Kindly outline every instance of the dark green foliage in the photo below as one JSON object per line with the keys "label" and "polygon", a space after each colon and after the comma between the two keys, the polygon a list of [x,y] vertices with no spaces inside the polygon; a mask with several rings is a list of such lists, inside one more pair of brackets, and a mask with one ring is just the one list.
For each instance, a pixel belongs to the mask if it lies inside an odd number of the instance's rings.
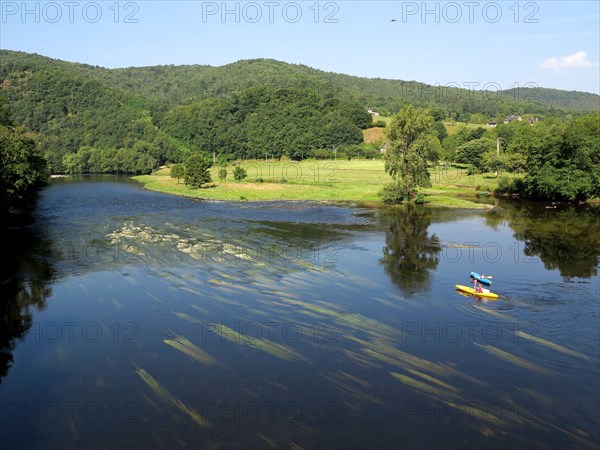
{"label": "dark green foliage", "polygon": [[436,121],[433,123],[433,127],[436,132],[437,135],[440,142],[444,142],[443,141],[448,135],[447,130],[442,121]]}
{"label": "dark green foliage", "polygon": [[555,120],[546,122],[541,126],[531,127],[528,133],[524,133],[521,139],[522,145],[526,148],[528,173],[525,178],[526,190],[529,195],[535,198],[550,200],[582,200],[600,196],[600,113],[576,118],[567,123]]}
{"label": "dark green foliage", "polygon": [[148,174],[158,166],[158,162],[155,158],[139,149],[133,148],[123,148],[119,149],[111,148],[97,148],[84,146],[74,153],[69,153],[64,156],[62,162],[63,170],[68,173],[75,174],[97,173],[95,174],[108,173],[141,174]]}
{"label": "dark green foliage", "polygon": [[472,130],[465,126],[461,126],[456,133],[451,136],[447,136],[442,142],[444,160],[458,162],[457,157],[458,149],[463,145],[473,140],[480,138],[484,133],[480,132],[486,130],[480,127]]}
{"label": "dark green foliage", "polygon": [[313,151],[313,154],[314,158],[319,159],[326,159],[330,158],[330,152],[326,149],[317,149]]}
{"label": "dark green foliage", "polygon": [[467,139],[469,141],[477,139],[479,139],[484,135],[486,130],[482,127],[478,127],[469,131]]}
{"label": "dark green foliage", "polygon": [[495,142],[488,138],[477,138],[467,142],[459,147],[457,150],[457,154],[455,160],[457,162],[470,165],[478,171],[482,173],[485,169],[486,165],[484,158],[484,153],[495,150]]}
{"label": "dark green foliage", "polygon": [[266,152],[271,157],[287,156],[293,159],[301,159],[307,156],[316,148],[325,148],[337,145],[361,143],[363,139],[360,127],[365,124],[360,106],[330,102],[313,91],[288,88],[275,90],[257,86],[227,98],[209,99],[187,106],[179,106],[168,112],[160,123],[161,127],[191,148],[221,155],[226,152],[235,154],[238,158],[249,159],[263,158]]}
{"label": "dark green foliage", "polygon": [[184,177],[185,173],[185,165],[180,163],[176,163],[178,164],[173,164],[170,168],[170,177],[172,178],[176,178],[178,183],[179,183],[180,178]]}
{"label": "dark green foliage", "polygon": [[211,176],[209,171],[210,165],[202,155],[198,154],[194,154],[188,158],[185,162],[184,183],[193,188],[200,188],[204,184],[211,182]]}
{"label": "dark green foliage", "polygon": [[436,132],[433,127],[433,118],[428,110],[407,106],[393,118],[388,130],[388,138],[390,143],[385,156],[385,170],[395,180],[391,187],[383,190],[382,195],[388,201],[395,198],[399,200],[403,196],[407,196],[412,199],[416,195],[417,187],[427,187],[431,186],[430,176],[427,168],[428,162],[437,162],[440,145]]}
{"label": "dark green foliage", "polygon": [[[223,162],[240,159],[288,156],[291,160],[314,156],[331,158],[334,145],[340,158],[377,157],[375,149],[362,145],[362,129],[372,126],[372,116],[365,111],[368,104],[385,115],[397,112],[409,104],[432,107],[434,133],[443,143],[445,160],[455,161],[461,147],[459,159],[469,159],[477,170],[505,170],[530,172],[525,179],[528,194],[533,197],[577,200],[598,195],[597,116],[576,117],[580,111],[598,111],[598,95],[536,88],[495,93],[477,92],[453,88],[437,88],[414,82],[361,78],[319,71],[303,66],[262,59],[239,62],[221,67],[197,66],[166,66],[110,70],[81,64],[70,63],[24,53],[0,50],[0,83],[3,93],[11,103],[12,122],[5,106],[0,105],[0,124],[24,126],[35,133],[38,144],[53,172],[146,173],[161,165],[185,161],[193,153],[215,154]],[[527,121],[502,124],[492,130],[462,128],[454,136],[447,136],[441,121],[447,119],[461,121],[493,118],[500,123],[504,116],[518,113],[525,117],[540,117],[542,121],[531,127]],[[500,157],[481,141],[494,142],[498,136],[501,146]],[[568,122],[554,121],[550,117],[561,117]]]}
{"label": "dark green foliage", "polygon": [[[542,116],[567,114],[554,108],[561,105],[573,111],[598,110],[598,95],[539,89],[496,94],[441,87],[436,88],[415,82],[361,78],[319,71],[303,66],[262,59],[239,62],[221,67],[197,66],[165,66],[108,70],[88,65],[71,63],[19,52],[0,50],[0,80],[4,93],[13,105],[14,121],[37,133],[40,145],[53,172],[65,172],[64,157],[84,147],[105,148],[134,148],[156,160],[158,165],[183,161],[192,153],[201,150],[231,159],[264,157],[265,152],[276,158],[284,155],[300,160],[316,149],[361,143],[360,129],[373,126],[365,105],[371,106],[383,113],[397,112],[407,104],[434,106],[435,121],[446,119],[465,120],[471,117],[500,117],[516,113]],[[444,139],[444,129],[435,124],[439,138]],[[466,139],[453,146],[453,150],[465,143]],[[511,145],[507,139],[502,146]]]}
{"label": "dark green foliage", "polygon": [[[34,141],[23,129],[15,128],[7,125],[10,121],[9,113],[2,113],[0,128],[0,221],[4,222],[29,213],[35,207],[36,192],[48,180],[48,173],[46,160]],[[0,111],[4,111],[6,107],[3,101],[0,101]]]}
{"label": "dark green foliage", "polygon": [[227,177],[228,171],[226,166],[222,166],[221,168],[220,166],[218,173],[218,177],[220,182],[224,182],[225,181]]}
{"label": "dark green foliage", "polygon": [[425,196],[423,193],[418,193],[416,196],[415,200],[415,204],[422,204],[426,203]]}
{"label": "dark green foliage", "polygon": [[233,172],[234,179],[237,183],[243,180],[247,177],[247,171],[243,168],[239,166],[236,166]]}
{"label": "dark green foliage", "polygon": [[[37,133],[39,145],[46,155],[52,172],[67,172],[63,163],[66,155],[78,152],[81,147],[109,148],[134,148],[162,164],[167,161],[180,162],[185,156],[185,149],[182,145],[155,126],[150,116],[151,102],[94,76],[109,71],[12,52],[0,51],[0,83],[5,86],[4,93],[10,101],[15,123],[23,125]],[[130,167],[125,172],[147,171],[139,166],[134,169]],[[143,142],[142,146],[135,147],[139,142]]]}
{"label": "dark green foliage", "polygon": [[512,183],[513,181],[510,176],[506,175],[502,175],[504,176],[499,177],[496,190],[495,192],[498,193],[511,193],[512,187]]}
{"label": "dark green foliage", "polygon": [[389,204],[399,204],[403,202],[406,198],[406,194],[403,186],[399,181],[395,181],[385,185],[382,189],[378,194],[381,198],[384,203]]}

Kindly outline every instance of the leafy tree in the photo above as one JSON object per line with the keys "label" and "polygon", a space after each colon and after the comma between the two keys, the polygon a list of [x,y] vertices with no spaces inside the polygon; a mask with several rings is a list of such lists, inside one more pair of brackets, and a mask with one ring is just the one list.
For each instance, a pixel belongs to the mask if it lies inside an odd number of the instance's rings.
{"label": "leafy tree", "polygon": [[432,185],[427,167],[428,161],[437,161],[439,150],[439,141],[433,125],[433,119],[428,110],[406,106],[392,120],[387,133],[390,144],[385,156],[385,171],[393,177],[396,190],[412,199],[416,194],[418,187],[427,187]]}
{"label": "leafy tree", "polygon": [[185,173],[185,168],[184,164],[178,163],[177,164],[173,164],[170,169],[170,177],[172,178],[176,178],[178,184],[180,178],[184,177]]}
{"label": "leafy tree", "polygon": [[480,138],[469,141],[462,145],[457,150],[457,155],[455,160],[460,163],[468,164],[480,172],[484,171],[486,167],[486,162],[483,155],[490,152],[496,152],[495,147],[495,142],[488,138]]}
{"label": "leafy tree", "polygon": [[448,138],[448,133],[446,128],[442,121],[434,121],[433,126],[437,134],[439,141],[442,142],[447,136]]}
{"label": "leafy tree", "polygon": [[247,177],[247,171],[243,168],[239,166],[236,166],[233,172],[233,175],[236,182],[239,182],[243,180]]}
{"label": "leafy tree", "polygon": [[486,131],[485,128],[481,127],[477,127],[469,131],[468,135],[467,140],[472,140],[479,139],[484,135]]}
{"label": "leafy tree", "polygon": [[458,150],[460,147],[468,142],[481,138],[485,134],[486,130],[481,127],[471,129],[463,125],[453,135],[445,137],[442,143],[443,147],[444,158],[450,161],[454,161],[458,162],[457,157]]}
{"label": "leafy tree", "polygon": [[12,126],[13,124],[8,103],[4,98],[0,96],[0,126]]}
{"label": "leafy tree", "polygon": [[583,200],[600,195],[600,124],[600,114],[593,114],[579,117],[572,120],[567,124],[557,120],[549,120],[530,128],[530,132],[524,140],[527,145],[527,168],[528,172],[525,179],[527,193],[534,198],[550,200]]}
{"label": "leafy tree", "polygon": [[46,182],[48,177],[47,162],[35,142],[24,130],[2,125],[0,125],[0,217],[4,220],[10,217],[14,218],[25,214],[34,209],[37,190]]}
{"label": "leafy tree", "polygon": [[218,173],[218,177],[220,182],[224,182],[225,181],[227,177],[228,171],[226,166],[221,166],[219,169]]}
{"label": "leafy tree", "polygon": [[184,182],[187,185],[193,188],[199,188],[204,184],[211,182],[211,176],[209,171],[210,165],[202,155],[198,154],[194,154],[187,159],[185,163]]}

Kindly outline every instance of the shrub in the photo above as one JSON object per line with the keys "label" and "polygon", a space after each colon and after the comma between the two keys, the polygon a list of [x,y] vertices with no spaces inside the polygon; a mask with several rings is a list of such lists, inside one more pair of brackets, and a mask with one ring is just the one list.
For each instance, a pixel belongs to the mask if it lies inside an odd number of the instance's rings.
{"label": "shrub", "polygon": [[218,175],[219,181],[223,182],[226,180],[228,171],[226,167],[221,167],[218,172]]}
{"label": "shrub", "polygon": [[236,182],[239,182],[243,180],[247,177],[247,171],[238,165],[234,170],[233,173],[234,178]]}
{"label": "shrub", "polygon": [[313,151],[313,154],[316,159],[327,159],[329,156],[329,152],[325,149],[317,149]]}
{"label": "shrub", "polygon": [[385,185],[381,191],[378,194],[382,199],[384,203],[391,204],[397,204],[402,203],[406,195],[401,186],[399,182],[393,182]]}
{"label": "shrub", "polygon": [[211,182],[211,178],[209,170],[211,165],[199,154],[194,154],[187,159],[185,163],[184,183],[193,188],[200,188],[203,184]]}
{"label": "shrub", "polygon": [[178,183],[180,178],[184,177],[185,173],[185,167],[183,164],[179,163],[180,164],[173,164],[170,169],[170,177],[172,178],[176,178]]}

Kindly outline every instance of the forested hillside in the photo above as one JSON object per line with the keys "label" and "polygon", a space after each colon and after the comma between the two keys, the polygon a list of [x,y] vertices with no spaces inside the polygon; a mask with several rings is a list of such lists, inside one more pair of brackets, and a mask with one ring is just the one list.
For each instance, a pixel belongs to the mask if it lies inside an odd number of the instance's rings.
{"label": "forested hillside", "polygon": [[542,89],[496,92],[473,92],[463,89],[429,86],[418,82],[362,78],[325,72],[304,66],[263,59],[241,61],[221,67],[199,66],[165,66],[119,69],[111,69],[60,61],[37,55],[0,50],[0,87],[11,108],[14,122],[35,132],[40,147],[46,154],[53,172],[113,172],[144,173],[163,163],[181,161],[191,153],[201,152],[208,157],[253,158],[269,155],[301,158],[318,149],[349,146],[362,142],[361,130],[369,126],[371,117],[365,110],[370,107],[384,114],[396,113],[406,104],[432,107],[437,118],[482,123],[513,114],[528,114],[540,117],[563,116],[599,109],[599,97],[593,94]]}
{"label": "forested hillside", "polygon": [[37,190],[47,181],[48,175],[47,164],[44,156],[37,146],[30,133],[24,128],[15,126],[11,118],[11,112],[4,99],[0,98],[0,222],[2,226],[11,225],[15,222],[21,222],[35,207],[37,196]]}

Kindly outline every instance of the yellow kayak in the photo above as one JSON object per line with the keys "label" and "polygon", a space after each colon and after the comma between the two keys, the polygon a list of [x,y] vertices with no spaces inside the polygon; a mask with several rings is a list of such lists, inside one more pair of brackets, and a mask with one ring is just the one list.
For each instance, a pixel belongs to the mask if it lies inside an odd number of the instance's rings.
{"label": "yellow kayak", "polygon": [[497,299],[499,297],[497,294],[490,292],[475,292],[474,288],[469,286],[459,285],[455,285],[456,289],[463,292],[480,297],[493,299]]}

